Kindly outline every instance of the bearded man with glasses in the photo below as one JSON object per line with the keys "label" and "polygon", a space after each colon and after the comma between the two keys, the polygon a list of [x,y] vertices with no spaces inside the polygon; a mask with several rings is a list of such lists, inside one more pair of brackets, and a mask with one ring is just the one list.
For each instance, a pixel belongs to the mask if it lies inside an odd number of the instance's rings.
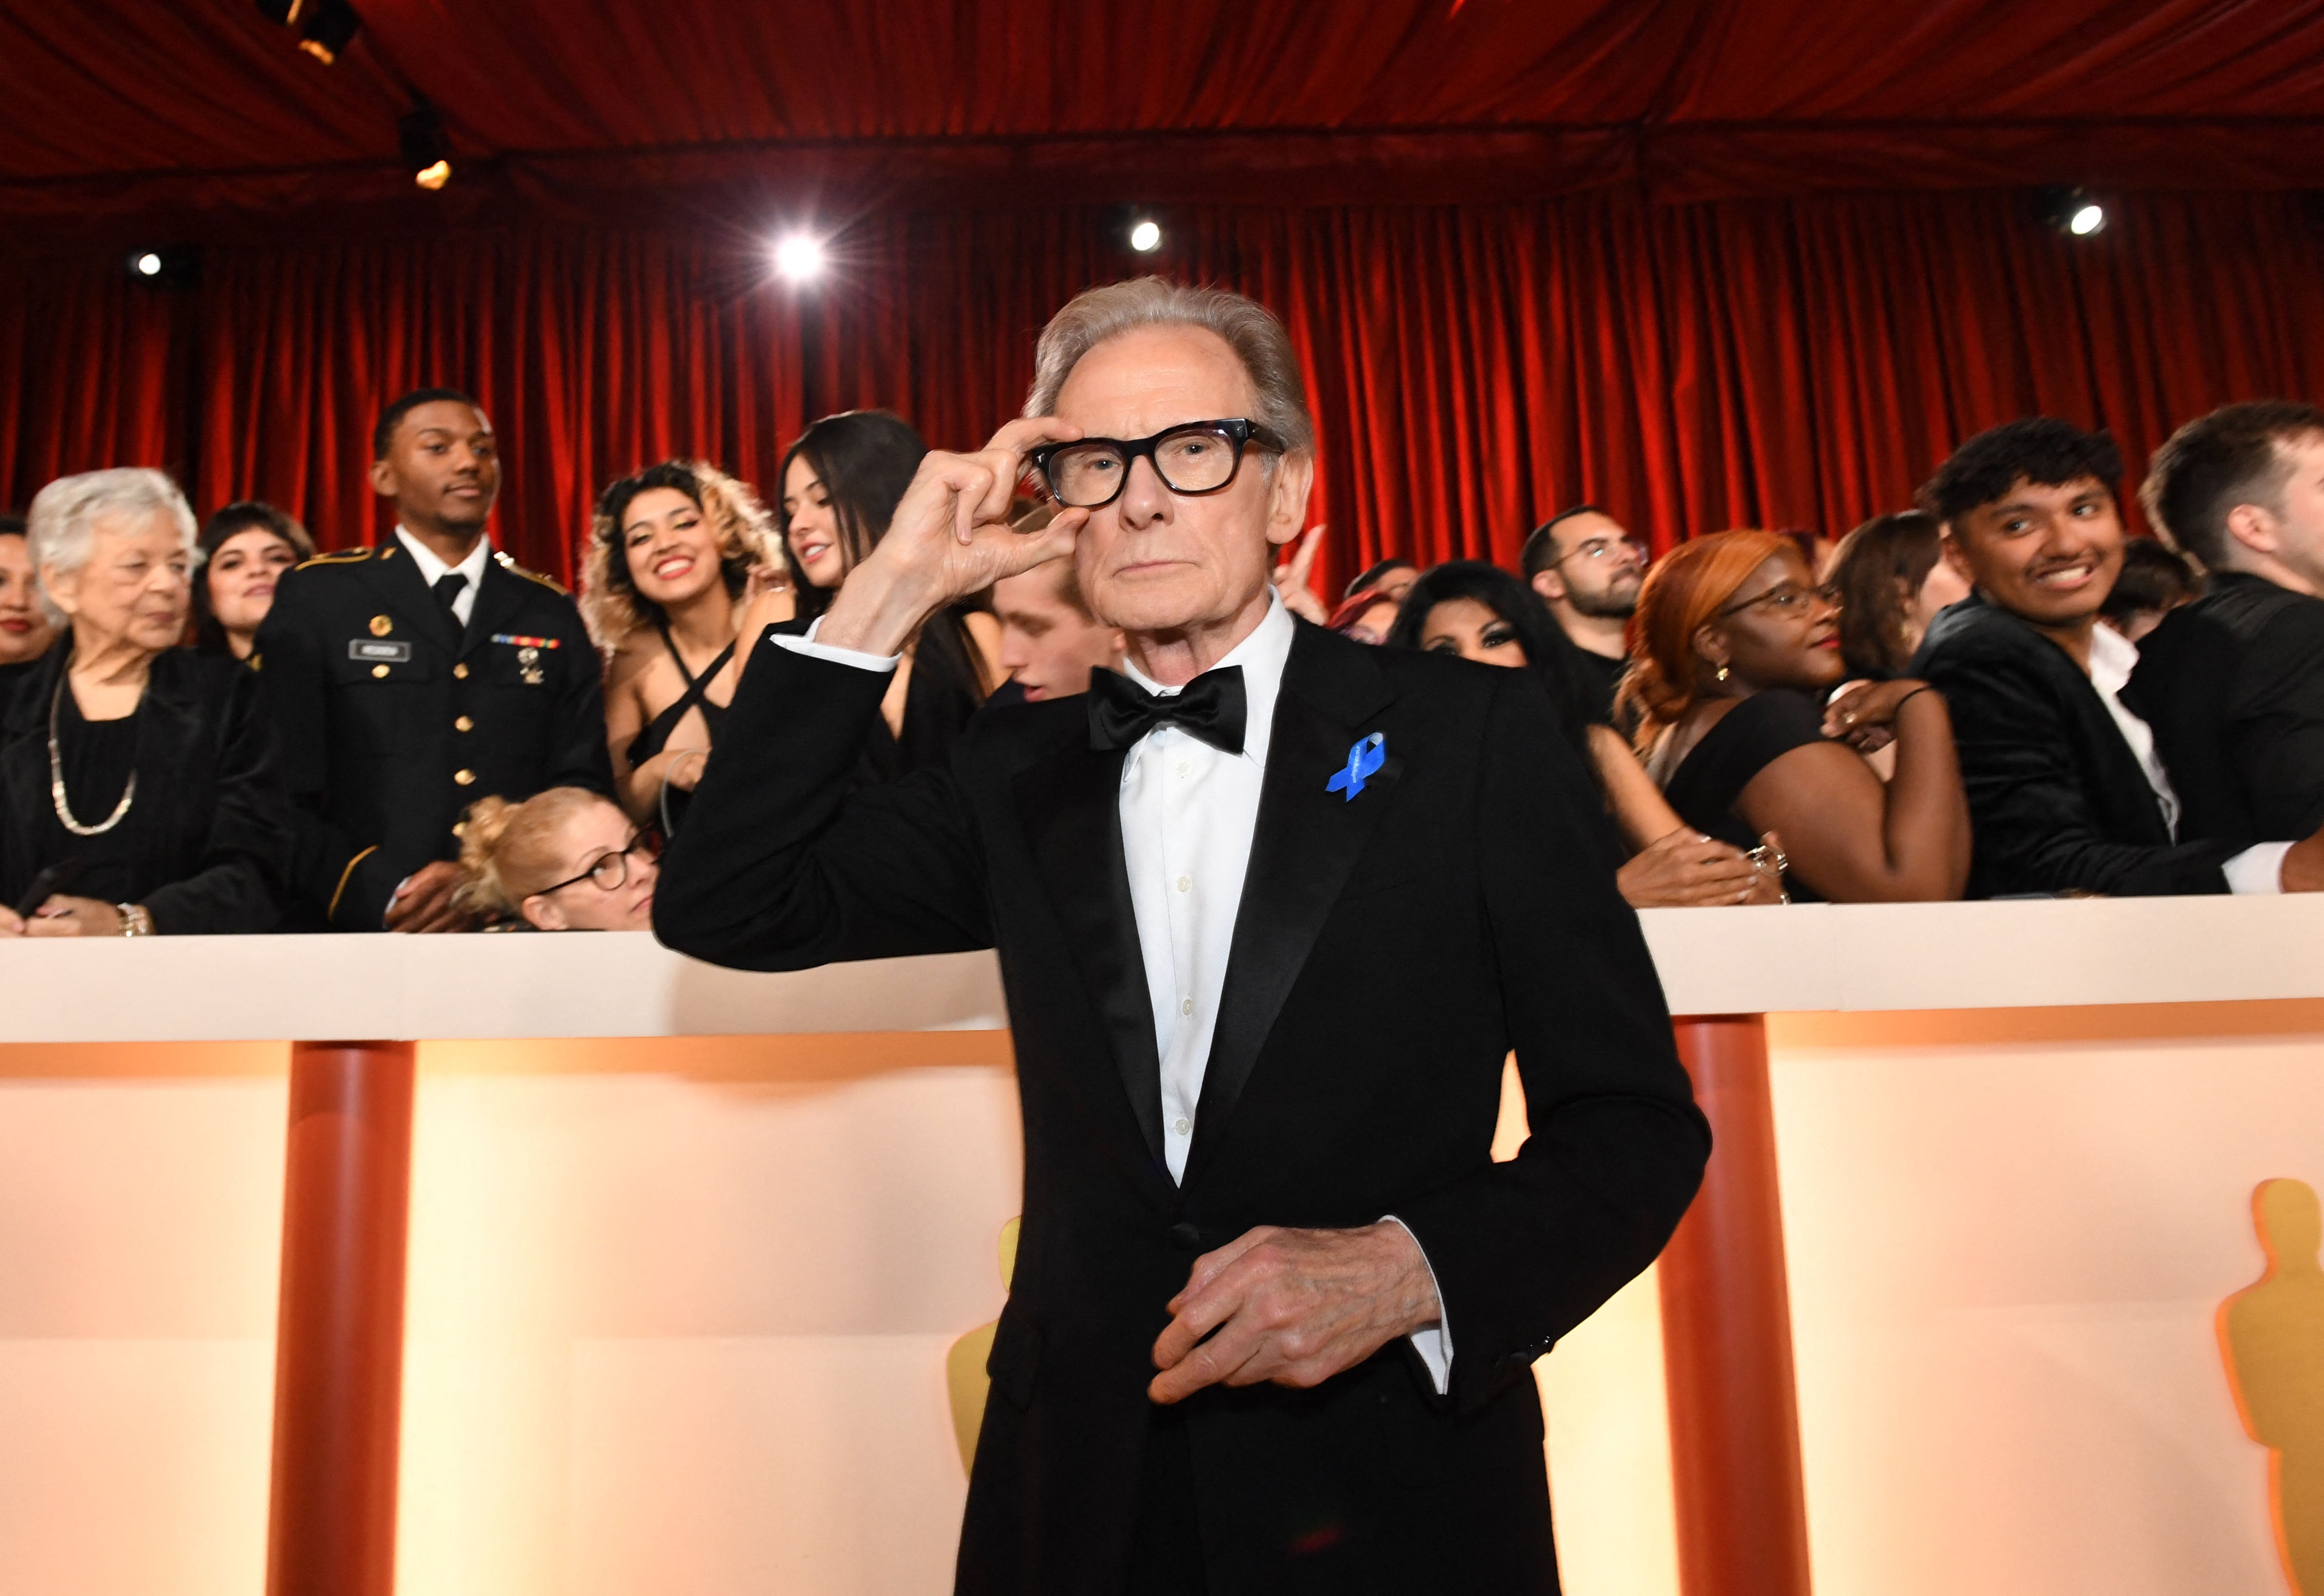
{"label": "bearded man with glasses", "polygon": [[[997,946],[1010,1003],[1026,1141],[1023,1222],[963,1527],[957,1589],[977,1592],[1554,1591],[1557,1582],[1532,1362],[1654,1258],[1692,1196],[1708,1148],[1643,941],[1598,838],[1599,799],[1531,674],[1352,643],[1293,620],[1269,584],[1273,553],[1305,524],[1315,457],[1298,366],[1279,322],[1248,299],[1147,279],[1088,291],[1043,332],[1028,413],[978,455],[927,457],[880,548],[852,573],[814,636],[757,650],[736,694],[729,731],[665,863],[654,924],[664,942],[701,958],[760,970]],[[945,769],[850,796],[849,773],[905,639],[937,607],[1048,558],[1069,556],[1097,617],[1127,634],[1124,670],[1094,672],[1089,694],[987,710]],[[1491,1161],[1503,1058],[1515,1048],[1533,1134],[1512,1162]],[[1030,468],[1062,507],[1038,532],[1009,529],[1010,494]]]}
{"label": "bearded man with glasses", "polygon": [[1601,509],[1590,503],[1565,509],[1529,534],[1520,554],[1522,574],[1581,652],[1600,693],[1601,712],[1610,714],[1616,693],[1629,665],[1628,623],[1637,605],[1646,563],[1646,549]]}

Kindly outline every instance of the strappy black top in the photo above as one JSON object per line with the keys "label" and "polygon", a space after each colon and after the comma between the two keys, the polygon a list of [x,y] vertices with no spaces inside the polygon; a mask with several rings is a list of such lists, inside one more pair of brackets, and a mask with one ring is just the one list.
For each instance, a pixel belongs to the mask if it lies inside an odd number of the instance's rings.
{"label": "strappy black top", "polygon": [[727,707],[710,701],[706,696],[709,684],[732,659],[735,645],[731,641],[698,676],[688,677],[685,662],[679,654],[666,625],[657,629],[682,678],[688,682],[685,691],[649,722],[631,742],[625,758],[632,770],[663,752],[671,735],[690,709],[700,708],[713,744],[720,734]]}

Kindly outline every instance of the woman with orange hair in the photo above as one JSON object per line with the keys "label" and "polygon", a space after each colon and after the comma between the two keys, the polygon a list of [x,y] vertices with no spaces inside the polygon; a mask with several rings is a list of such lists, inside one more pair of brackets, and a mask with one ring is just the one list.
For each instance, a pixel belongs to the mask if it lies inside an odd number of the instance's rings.
{"label": "woman with orange hair", "polygon": [[[1622,699],[1639,716],[1637,747],[1674,808],[1696,829],[1748,849],[1766,837],[1786,858],[1794,896],[1839,901],[1957,899],[1966,887],[1971,834],[1947,708],[1940,694],[1918,679],[1854,683],[1826,705],[1823,699],[1845,677],[1837,611],[1792,540],[1763,531],[1731,531],[1686,541],[1654,567],[1641,589],[1634,625],[1640,657],[1625,684]],[[1893,736],[1897,750],[1895,775],[1885,786],[1857,749]]]}

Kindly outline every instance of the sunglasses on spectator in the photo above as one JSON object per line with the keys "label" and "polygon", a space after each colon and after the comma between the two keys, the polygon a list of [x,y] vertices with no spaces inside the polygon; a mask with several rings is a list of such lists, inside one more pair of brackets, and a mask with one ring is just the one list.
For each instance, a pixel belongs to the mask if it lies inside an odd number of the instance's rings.
{"label": "sunglasses on spectator", "polygon": [[1111,503],[1123,492],[1132,462],[1146,457],[1167,489],[1182,495],[1197,496],[1222,491],[1234,480],[1248,446],[1280,454],[1286,450],[1284,441],[1265,427],[1244,418],[1189,422],[1138,440],[1096,438],[1043,445],[1030,451],[1028,458],[1054,498],[1065,508],[1096,509]]}
{"label": "sunglasses on spectator", "polygon": [[544,897],[587,880],[603,891],[613,892],[625,885],[629,877],[631,855],[639,854],[650,862],[659,859],[659,835],[650,827],[638,830],[622,850],[602,853],[580,873],[546,888],[532,895]]}

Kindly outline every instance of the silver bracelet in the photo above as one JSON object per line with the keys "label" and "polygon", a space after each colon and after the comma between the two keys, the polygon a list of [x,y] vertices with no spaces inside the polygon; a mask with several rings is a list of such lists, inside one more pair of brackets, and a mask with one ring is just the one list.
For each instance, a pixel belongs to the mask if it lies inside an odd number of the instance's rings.
{"label": "silver bracelet", "polygon": [[121,923],[120,936],[126,937],[153,935],[153,927],[150,912],[141,905],[121,903],[115,906]]}

